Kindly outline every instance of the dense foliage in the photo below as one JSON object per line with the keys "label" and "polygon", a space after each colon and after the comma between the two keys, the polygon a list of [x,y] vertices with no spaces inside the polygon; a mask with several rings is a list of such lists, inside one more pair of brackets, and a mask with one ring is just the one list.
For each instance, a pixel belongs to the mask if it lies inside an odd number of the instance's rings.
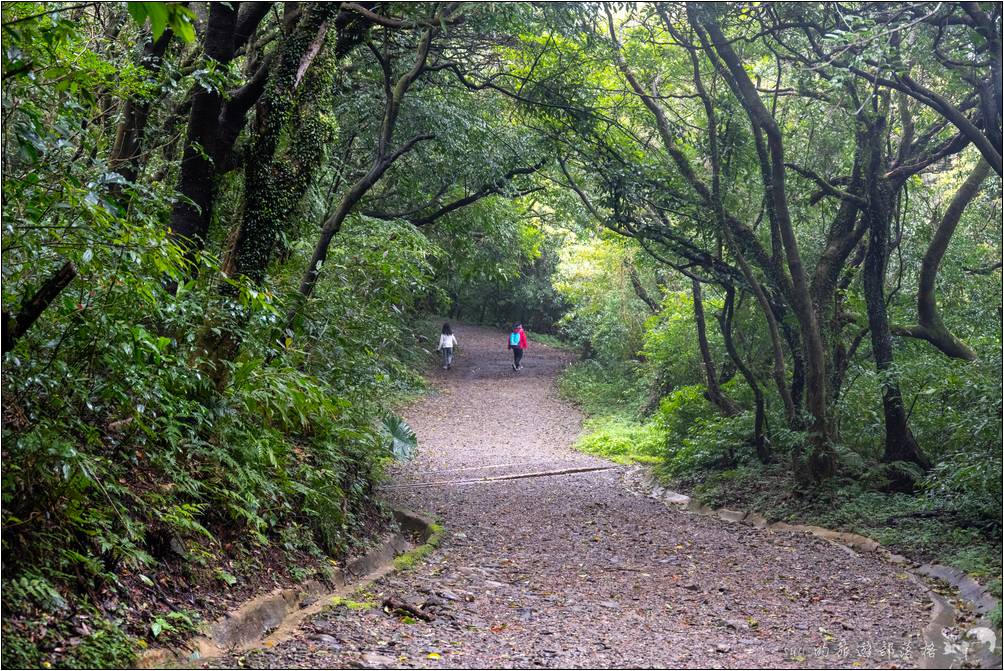
{"label": "dense foliage", "polygon": [[310,565],[289,577],[302,580],[384,523],[374,492],[386,460],[409,455],[414,437],[392,407],[420,387],[431,313],[485,323],[524,322],[533,332],[559,333],[584,354],[561,384],[593,416],[582,448],[620,460],[648,462],[707,497],[865,531],[925,556],[939,556],[999,585],[1001,528],[1001,10],[979,4],[695,3],[4,3],[3,7],[3,664],[126,665],[140,644],[191,632],[197,611],[165,585],[225,590],[261,572],[260,553],[275,550]]}

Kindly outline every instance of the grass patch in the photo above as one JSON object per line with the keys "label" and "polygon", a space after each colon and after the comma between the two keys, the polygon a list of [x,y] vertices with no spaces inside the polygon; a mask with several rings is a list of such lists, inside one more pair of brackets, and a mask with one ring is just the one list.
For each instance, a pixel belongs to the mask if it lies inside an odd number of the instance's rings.
{"label": "grass patch", "polygon": [[403,553],[394,559],[394,568],[398,571],[405,571],[413,568],[438,547],[442,540],[442,536],[444,531],[444,527],[438,524],[434,523],[430,525],[430,535],[426,542],[418,546],[407,552]]}
{"label": "grass patch", "polygon": [[575,443],[575,448],[586,453],[602,457],[621,464],[643,463],[648,464],[661,463],[665,448],[665,435],[654,423],[642,423],[632,419],[613,415],[588,419],[584,425],[588,432]]}
{"label": "grass patch", "polygon": [[630,364],[611,368],[593,359],[574,363],[563,372],[558,381],[559,393],[580,407],[590,418],[586,420],[584,427],[588,431],[575,442],[575,449],[608,459],[618,464],[661,464],[666,453],[666,433],[658,422],[641,419],[642,409],[647,401],[645,385]]}

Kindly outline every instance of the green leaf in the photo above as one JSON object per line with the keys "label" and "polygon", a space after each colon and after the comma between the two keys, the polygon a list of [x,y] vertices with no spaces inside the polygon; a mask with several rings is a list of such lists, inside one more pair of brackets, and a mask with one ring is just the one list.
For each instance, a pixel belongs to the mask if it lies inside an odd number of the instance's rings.
{"label": "green leaf", "polygon": [[382,429],[385,433],[389,450],[398,461],[405,461],[414,456],[418,441],[416,434],[410,426],[400,417],[392,413],[388,413],[382,420]]}
{"label": "green leaf", "polygon": [[146,5],[150,3],[142,2],[127,2],[127,9],[130,15],[138,25],[142,25],[145,23],[147,16],[147,10]]}
{"label": "green leaf", "polygon": [[170,25],[175,34],[182,40],[187,43],[195,42],[196,36],[194,22],[195,14],[189,9],[181,5],[172,5],[172,13]]}
{"label": "green leaf", "polygon": [[169,14],[166,3],[151,2],[147,3],[147,13],[150,19],[152,36],[155,41],[160,38],[168,24]]}

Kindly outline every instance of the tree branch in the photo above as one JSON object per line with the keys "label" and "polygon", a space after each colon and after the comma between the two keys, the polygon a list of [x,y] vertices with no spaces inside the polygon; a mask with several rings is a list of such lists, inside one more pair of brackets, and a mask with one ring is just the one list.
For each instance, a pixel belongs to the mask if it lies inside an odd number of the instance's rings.
{"label": "tree branch", "polygon": [[252,36],[261,22],[271,9],[273,4],[272,2],[243,2],[240,7],[234,31],[234,49],[237,50],[244,46]]}
{"label": "tree branch", "polygon": [[464,15],[450,16],[452,10],[451,6],[455,6],[460,3],[448,3],[447,11],[439,13],[429,19],[414,21],[410,21],[381,15],[358,3],[352,2],[342,2],[340,8],[345,11],[352,11],[374,24],[389,28],[402,29],[422,27],[438,27],[444,24],[452,24],[463,23]]}
{"label": "tree branch", "polygon": [[971,360],[976,358],[975,352],[948,330],[938,309],[936,298],[936,285],[938,269],[964,210],[979,192],[980,187],[990,172],[990,165],[982,158],[953,197],[930,242],[921,263],[917,299],[918,325],[894,328],[893,333],[926,340],[949,357]]}
{"label": "tree branch", "polygon": [[29,298],[23,301],[16,315],[12,316],[5,311],[2,315],[2,352],[6,353],[12,349],[19,338],[23,336],[67,285],[77,276],[77,271],[72,262],[67,261],[63,266],[45,281],[39,289]]}
{"label": "tree branch", "polygon": [[840,199],[847,200],[860,207],[867,207],[867,200],[863,197],[838,189],[824,178],[808,168],[800,166],[794,163],[786,162],[785,166],[791,169],[800,175],[816,183],[824,193]]}

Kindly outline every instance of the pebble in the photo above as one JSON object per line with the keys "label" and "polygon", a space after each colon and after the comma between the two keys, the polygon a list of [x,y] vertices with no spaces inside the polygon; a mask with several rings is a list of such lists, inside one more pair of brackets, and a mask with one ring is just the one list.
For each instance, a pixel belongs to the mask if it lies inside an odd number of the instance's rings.
{"label": "pebble", "polygon": [[318,633],[311,636],[310,640],[329,648],[337,649],[341,648],[341,644],[339,640],[332,636],[325,634]]}
{"label": "pebble", "polygon": [[355,668],[371,669],[390,668],[394,668],[398,667],[398,660],[388,656],[371,652],[367,652],[362,654],[357,666]]}

